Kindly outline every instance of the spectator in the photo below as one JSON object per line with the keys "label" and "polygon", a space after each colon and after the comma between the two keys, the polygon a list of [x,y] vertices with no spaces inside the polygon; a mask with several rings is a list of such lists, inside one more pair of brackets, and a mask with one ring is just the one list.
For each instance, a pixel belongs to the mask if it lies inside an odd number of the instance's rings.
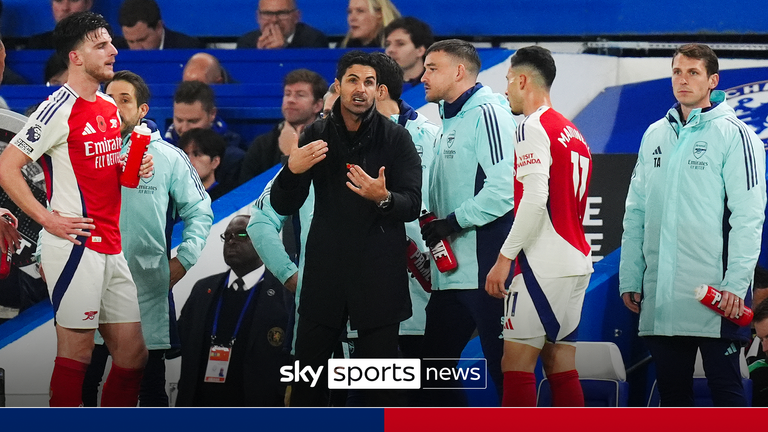
{"label": "spectator", "polygon": [[46,62],[44,73],[44,79],[46,86],[60,86],[66,83],[68,78],[67,63],[59,57],[56,53],[53,53]]}
{"label": "spectator", "polygon": [[[292,151],[287,164],[274,181],[270,193],[271,204],[278,214],[291,215],[300,210],[313,187],[315,195],[313,222],[308,234],[296,343],[296,360],[315,369],[327,363],[348,318],[353,329],[359,330],[355,348],[359,358],[393,358],[397,356],[397,341],[399,322],[411,316],[406,267],[404,223],[417,217],[421,203],[421,169],[419,157],[407,132],[375,111],[375,95],[378,89],[376,64],[370,54],[352,50],[342,56],[337,65],[336,82],[340,96],[329,117],[306,128],[300,139],[298,148]],[[322,388],[299,382],[292,390],[291,401],[292,406],[327,406],[328,399]],[[371,392],[367,404],[373,406],[392,405],[388,392]],[[320,381],[326,379],[324,368]]]}
{"label": "spectator", "polygon": [[205,189],[211,197],[212,201],[220,197],[232,189],[237,185],[230,182],[219,182],[221,162],[225,157],[226,143],[221,136],[210,129],[194,128],[184,133],[177,144],[187,155],[200,178]]}
{"label": "spectator", "polygon": [[338,97],[338,90],[336,86],[332,83],[323,97],[323,109],[320,115],[321,118],[325,118],[329,116],[332,110],[334,104]]}
{"label": "spectator", "polygon": [[233,82],[226,70],[222,67],[218,59],[214,56],[205,52],[201,52],[193,55],[186,64],[183,71],[182,81],[199,81],[209,85],[218,84],[228,84]]}
{"label": "spectator", "polygon": [[[138,291],[142,330],[149,353],[139,396],[139,404],[143,407],[168,407],[169,403],[165,387],[165,352],[172,347],[172,334],[176,334],[175,314],[170,293],[174,286],[197,261],[206,243],[213,219],[209,198],[189,161],[178,148],[163,141],[154,123],[143,119],[148,110],[149,89],[141,77],[129,71],[118,71],[105,85],[105,92],[116,101],[122,121],[120,129],[123,141],[123,154],[129,151],[131,134],[136,125],[143,123],[152,130],[151,139],[147,152],[153,156],[155,175],[145,180],[136,188],[122,187],[122,208],[141,209],[141,212],[123,212],[120,221],[120,231],[132,234],[122,237],[123,251]],[[95,347],[83,387],[83,401],[85,406],[96,406],[96,394],[109,352],[102,342]],[[177,214],[184,223],[181,242],[174,257],[169,259],[171,252],[169,238]]]}
{"label": "spectator", "polygon": [[295,0],[259,0],[256,18],[260,29],[249,32],[240,37],[237,42],[237,48],[252,48],[267,49],[290,48],[328,48],[328,38],[320,31],[300,21],[301,17],[301,12],[297,7]]}
{"label": "spectator", "polygon": [[351,47],[363,47],[380,48],[384,46],[384,34],[383,29],[394,20],[400,17],[400,13],[390,0],[350,0],[347,11],[347,17],[349,28],[348,33],[341,43],[340,47],[344,48]]}
{"label": "spectator", "polygon": [[164,136],[165,140],[178,146],[179,136],[193,128],[211,129],[223,138],[226,146],[225,154],[217,171],[218,181],[224,185],[223,189],[229,191],[238,184],[240,169],[245,152],[243,148],[243,142],[239,134],[229,130],[225,122],[217,116],[217,110],[215,106],[215,98],[212,88],[204,83],[196,81],[189,81],[180,83],[174,96],[174,113],[173,122],[169,127]]}
{"label": "spectator", "polygon": [[403,17],[393,21],[384,29],[386,54],[394,59],[403,70],[404,80],[403,92],[419,84],[425,70],[424,63],[426,50],[431,46],[434,41],[432,31],[429,25],[413,17]]}
{"label": "spectator", "polygon": [[[179,322],[179,329],[182,342],[182,357],[177,406],[231,407],[254,406],[283,406],[285,386],[280,382],[280,368],[289,361],[288,347],[290,342],[285,336],[293,297],[278,280],[265,268],[246,231],[249,216],[237,215],[229,223],[221,238],[224,243],[223,254],[225,262],[231,270],[205,278],[196,283],[182,310]],[[230,352],[228,367],[222,375],[209,373],[210,359],[215,351],[219,353],[225,351]]]}
{"label": "spectator", "polygon": [[[476,81],[481,65],[476,49],[468,42],[452,39],[434,43],[427,52],[426,71],[422,79],[428,101],[440,104],[442,126],[434,147],[435,158],[430,171],[430,192],[428,209],[439,218],[422,227],[423,238],[430,248],[446,237],[450,243],[460,267],[455,271],[441,273],[432,265],[433,290],[427,308],[427,320],[424,339],[423,354],[426,358],[457,359],[476,328],[490,373],[500,397],[503,384],[500,362],[504,345],[500,338],[503,300],[490,297],[484,292],[485,277],[493,264],[512,223],[514,169],[513,162],[515,122],[505,98]],[[422,392],[427,406],[464,406],[466,402],[464,392],[428,390]],[[456,362],[446,362],[445,367],[456,367]],[[456,382],[440,384],[456,388]]]}
{"label": "spectator", "polygon": [[198,81],[185,81],[180,83],[174,95],[174,113],[173,122],[168,128],[164,136],[165,140],[173,144],[177,143],[180,135],[191,128],[207,128],[212,129],[224,137],[229,147],[240,148],[244,149],[243,142],[239,134],[229,130],[224,120],[217,116],[217,109],[215,105],[215,95],[213,90],[208,84]]}
{"label": "spectator", "polygon": [[[93,5],[93,0],[51,0],[51,10],[55,23],[59,22],[63,19],[77,12],[90,11]],[[33,35],[27,40],[26,49],[54,49],[53,38],[53,30],[35,35]]]}
{"label": "spectator", "polygon": [[192,49],[203,48],[202,44],[197,38],[173,31],[165,27],[161,17],[161,13],[158,5],[155,0],[125,0],[120,7],[118,22],[121,26],[128,48],[132,50]]}
{"label": "spectator", "polygon": [[[655,362],[661,406],[694,406],[693,367],[697,351],[701,353],[714,406],[746,406],[739,366],[740,346],[749,338],[749,328],[736,325],[725,317],[738,318],[751,302],[750,287],[760,249],[761,231],[766,203],[765,154],[763,144],[756,134],[740,120],[725,100],[725,92],[715,90],[719,82],[719,60],[708,45],[694,43],[680,46],[672,57],[671,80],[673,93],[678,102],[647,129],[642,139],[626,201],[619,272],[619,288],[625,307],[640,315],[639,331]],[[690,294],[702,283],[723,291],[719,306],[724,312],[724,318],[703,306]]]}
{"label": "spectator", "polygon": [[289,72],[284,79],[283,88],[283,97],[281,109],[284,119],[269,132],[257,137],[248,149],[244,158],[240,173],[241,184],[274,166],[290,153],[291,148],[297,145],[299,137],[305,127],[315,121],[323,106],[323,97],[328,83],[318,73],[305,69],[299,69]]}

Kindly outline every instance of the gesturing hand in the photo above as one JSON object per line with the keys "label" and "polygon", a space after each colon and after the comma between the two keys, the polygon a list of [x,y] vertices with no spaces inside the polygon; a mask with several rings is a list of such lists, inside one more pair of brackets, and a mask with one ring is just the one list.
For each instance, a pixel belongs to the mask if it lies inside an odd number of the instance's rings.
{"label": "gesturing hand", "polygon": [[328,148],[327,143],[322,140],[316,140],[302,147],[294,149],[291,153],[288,160],[288,169],[295,174],[301,174],[307,171],[316,164],[325,159]]}
{"label": "gesturing hand", "polygon": [[346,183],[349,189],[366,199],[373,201],[377,204],[387,198],[388,192],[386,188],[385,167],[380,167],[378,178],[371,178],[362,168],[357,165],[350,165],[347,175],[350,181]]}

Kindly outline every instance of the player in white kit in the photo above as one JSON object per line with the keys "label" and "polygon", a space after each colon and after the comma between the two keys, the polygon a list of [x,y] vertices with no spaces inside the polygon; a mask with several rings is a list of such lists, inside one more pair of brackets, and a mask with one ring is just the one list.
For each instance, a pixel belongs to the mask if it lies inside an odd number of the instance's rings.
{"label": "player in white kit", "polygon": [[[82,383],[93,349],[95,328],[99,329],[113,355],[113,366],[103,389],[102,406],[135,406],[147,353],[141,331],[137,292],[122,251],[119,224],[121,202],[119,176],[121,172],[120,155],[121,144],[120,121],[114,101],[99,91],[99,84],[113,76],[113,65],[117,51],[112,44],[108,24],[102,16],[87,11],[71,15],[58,23],[53,33],[58,55],[67,60],[69,81],[39,106],[0,157],[0,185],[23,211],[43,226],[41,261],[54,310],[57,338],[57,355],[51,380],[50,406],[77,406],[82,404]],[[42,162],[51,212],[38,203],[23,178],[20,168],[32,159]]]}
{"label": "player in white kit", "polygon": [[[527,116],[517,128],[515,150],[515,221],[496,262],[487,277],[486,292],[495,297],[505,297],[505,316],[503,320],[504,355],[501,362],[504,376],[503,406],[535,406],[536,394],[534,367],[540,354],[552,389],[554,406],[583,406],[584,400],[575,366],[575,340],[585,293],[592,270],[590,247],[585,237],[582,224],[591,172],[591,155],[583,137],[573,124],[552,108],[549,93],[556,71],[555,62],[548,50],[534,46],[518,50],[512,58],[507,76],[508,86],[507,94],[512,112]],[[508,291],[504,285],[515,260],[513,279]]]}

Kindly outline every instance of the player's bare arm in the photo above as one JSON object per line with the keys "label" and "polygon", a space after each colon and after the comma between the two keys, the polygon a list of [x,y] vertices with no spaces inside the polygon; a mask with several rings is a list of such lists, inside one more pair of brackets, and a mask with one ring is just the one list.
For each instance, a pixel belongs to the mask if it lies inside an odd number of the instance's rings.
{"label": "player's bare arm", "polygon": [[64,217],[55,211],[50,212],[37,201],[25,180],[21,171],[22,167],[32,160],[15,146],[8,145],[0,156],[0,185],[21,210],[43,226],[47,232],[80,245],[82,242],[71,236],[91,236],[87,230],[94,229],[93,220],[89,218],[75,217]]}

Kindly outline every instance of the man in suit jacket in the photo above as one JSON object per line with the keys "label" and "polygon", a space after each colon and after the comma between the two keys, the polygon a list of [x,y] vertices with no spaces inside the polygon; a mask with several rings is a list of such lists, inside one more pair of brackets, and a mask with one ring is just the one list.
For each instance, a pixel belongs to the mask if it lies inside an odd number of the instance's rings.
{"label": "man in suit jacket", "polygon": [[196,38],[166,28],[162,20],[159,7],[154,0],[125,0],[121,6],[118,20],[123,32],[128,48],[134,50],[179,49],[192,49],[203,48],[203,44]]}
{"label": "man in suit jacket", "polygon": [[[238,215],[233,218],[222,235],[224,260],[232,270],[197,281],[183,308],[178,323],[182,346],[182,361],[177,406],[283,406],[285,388],[280,382],[280,368],[289,361],[290,338],[287,332],[293,301],[291,294],[264,266],[245,230],[250,216]],[[229,357],[225,365],[218,358]]]}
{"label": "man in suit jacket", "polygon": [[260,0],[256,14],[256,18],[260,29],[245,34],[237,42],[237,48],[277,49],[282,48],[328,48],[328,38],[320,31],[306,24],[300,22],[301,14],[294,0]]}

